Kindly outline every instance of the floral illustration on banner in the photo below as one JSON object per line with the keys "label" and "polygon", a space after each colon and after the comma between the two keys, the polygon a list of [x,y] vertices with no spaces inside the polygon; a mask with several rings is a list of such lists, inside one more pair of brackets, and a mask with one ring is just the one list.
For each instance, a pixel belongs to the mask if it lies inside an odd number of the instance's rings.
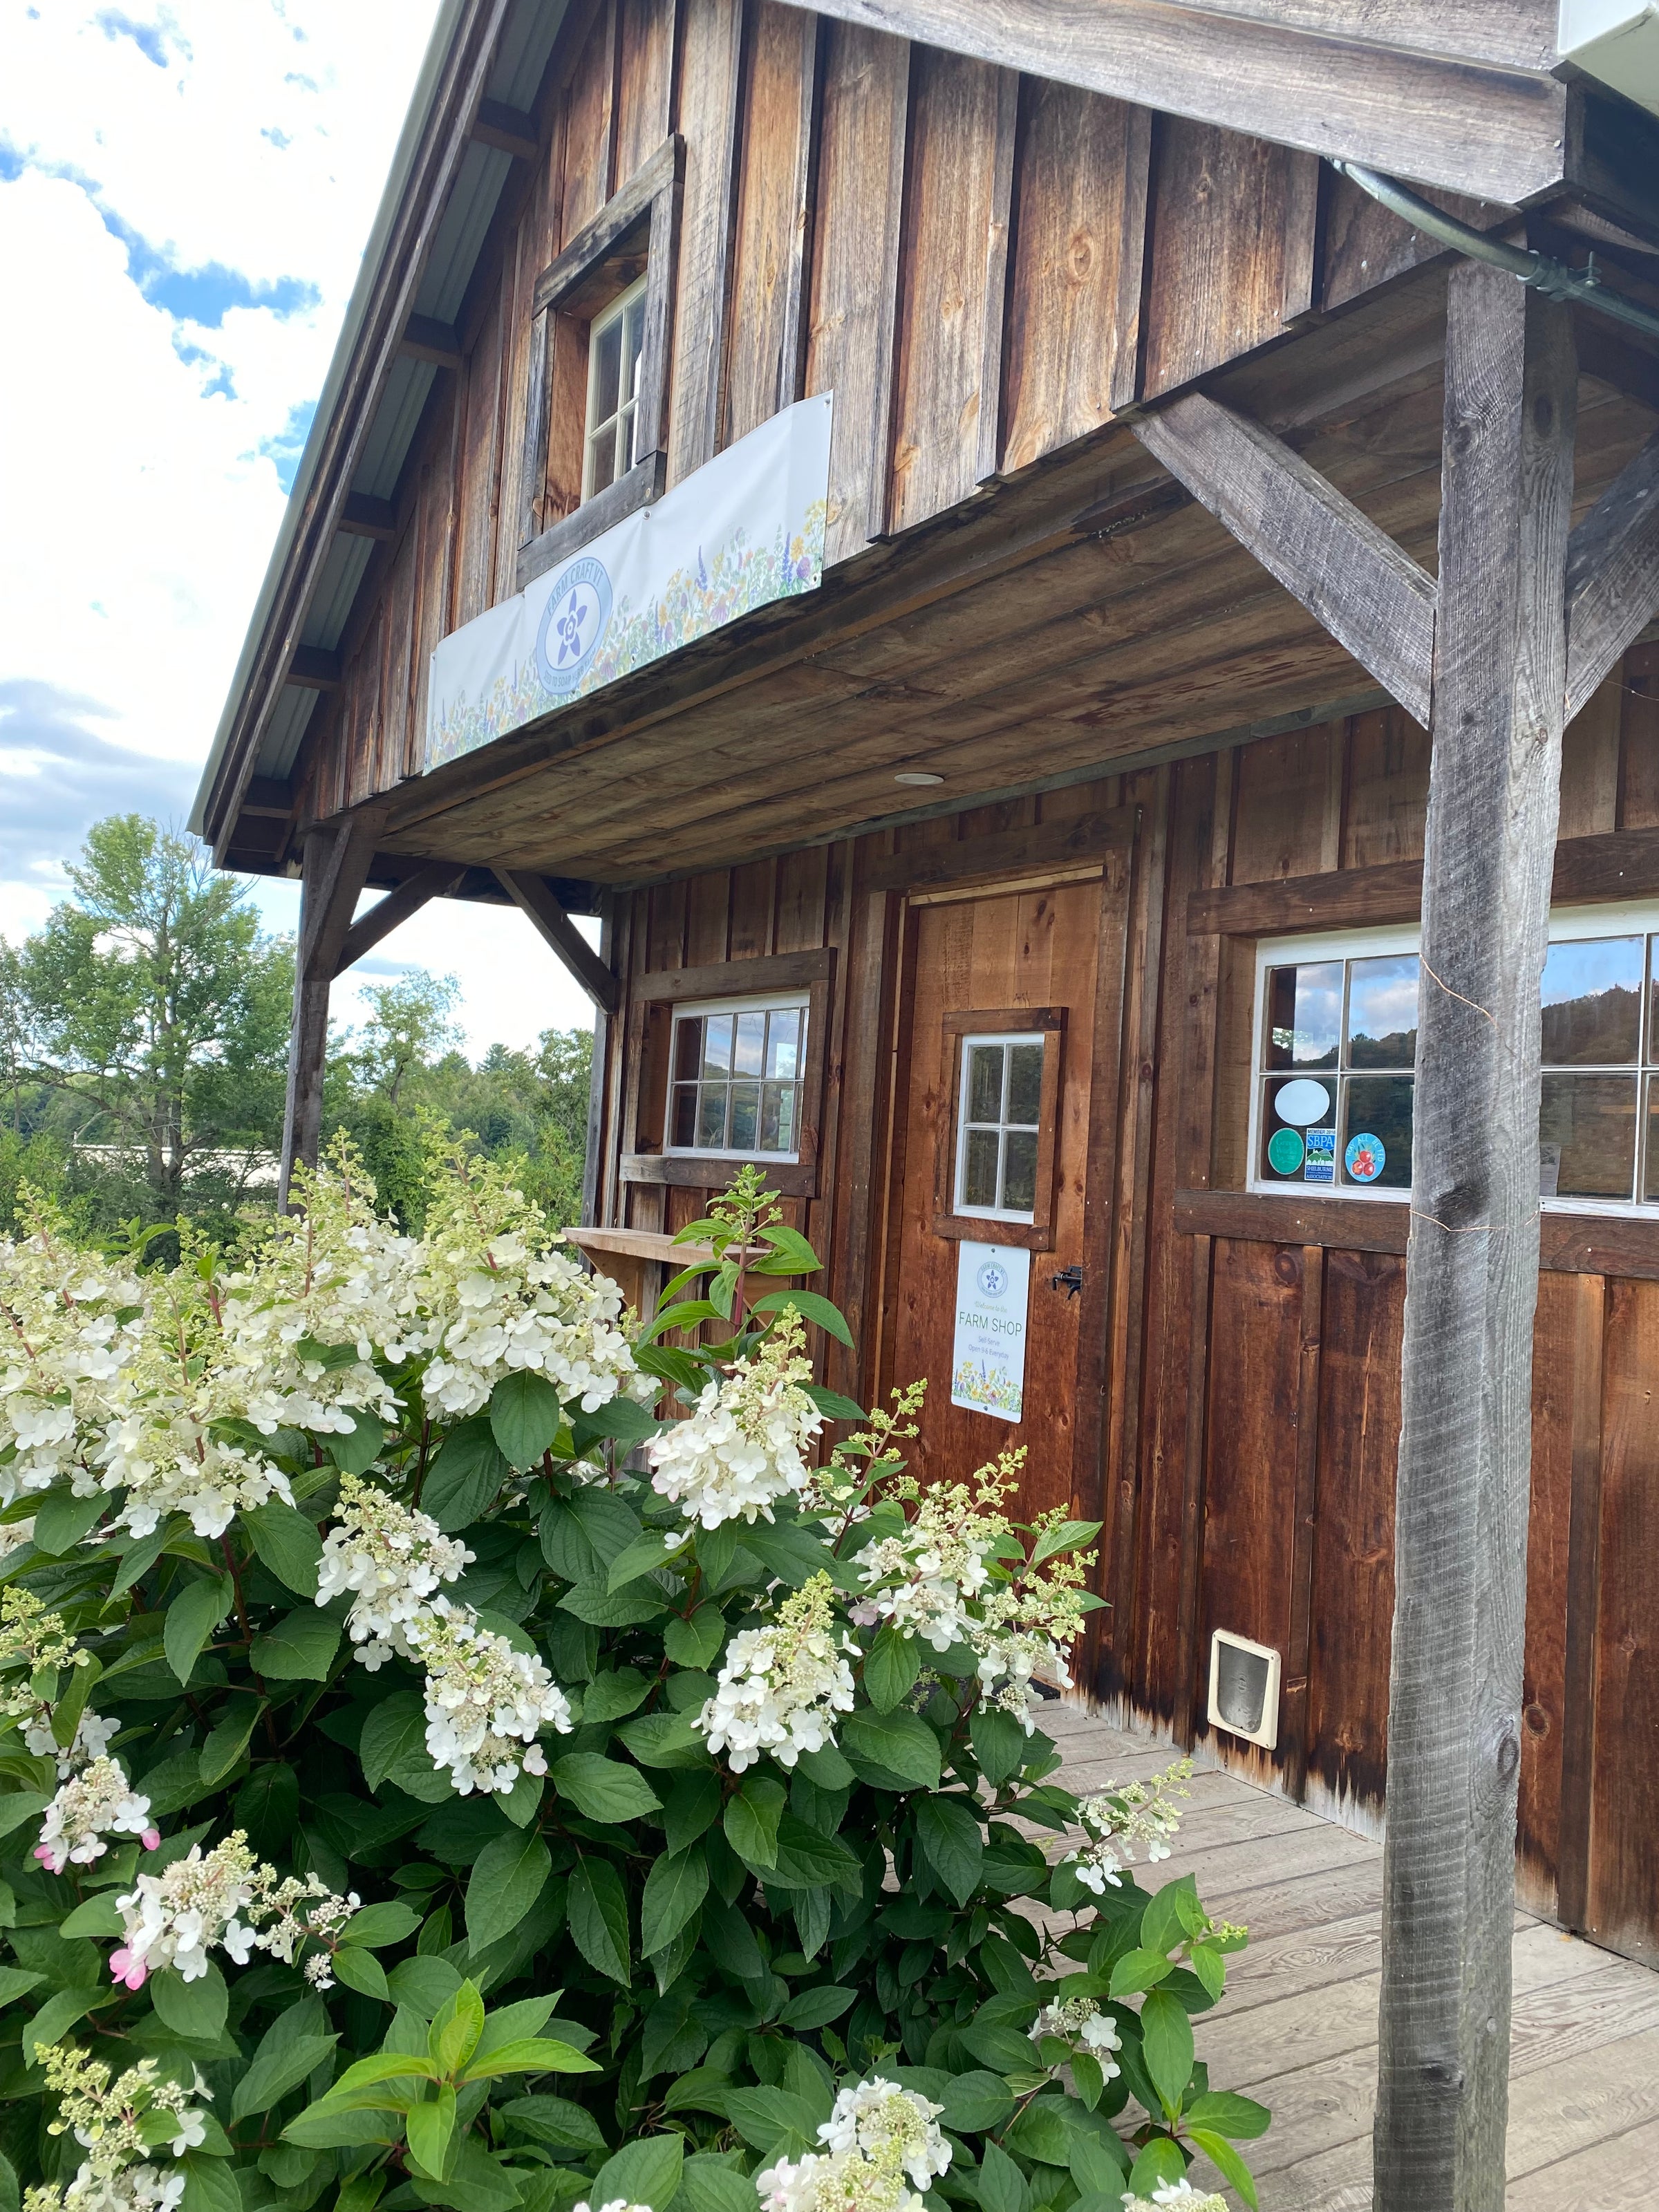
{"label": "floral illustration on banner", "polygon": [[993,1373],[974,1360],[965,1360],[960,1363],[952,1377],[952,1402],[1005,1413],[1018,1419],[1023,1407],[1023,1382],[1004,1371]]}
{"label": "floral illustration on banner", "polygon": [[544,684],[532,651],[509,678],[501,677],[483,696],[459,698],[428,728],[424,763],[426,772],[465,755],[560,707],[569,704],[764,605],[815,589],[822,576],[828,501],[820,498],[806,508],[799,531],[781,527],[769,544],[752,544],[741,527],[708,558],[700,547],[695,565],[675,569],[656,599],[637,610],[625,596],[617,601],[604,634],[576,684],[568,692],[553,693]]}

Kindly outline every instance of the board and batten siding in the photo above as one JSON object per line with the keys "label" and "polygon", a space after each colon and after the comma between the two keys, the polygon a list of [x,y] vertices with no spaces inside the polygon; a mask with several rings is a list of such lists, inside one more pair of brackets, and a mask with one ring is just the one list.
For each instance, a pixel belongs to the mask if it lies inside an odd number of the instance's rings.
{"label": "board and batten siding", "polygon": [[[1097,1484],[1074,1508],[1105,1522],[1096,1583],[1107,1600],[1084,1673],[1096,1698],[1170,1726],[1184,1741],[1203,1734],[1201,1679],[1212,1627],[1236,1629],[1285,1654],[1281,1747],[1272,1755],[1218,1738],[1230,1765],[1366,1828],[1378,1823],[1385,1771],[1394,1492],[1405,1263],[1362,1201],[1333,1202],[1316,1229],[1298,1206],[1243,1192],[1255,940],[1188,929],[1192,894],[1360,872],[1422,855],[1428,739],[1400,710],[1382,709],[1168,765],[968,811],[619,896],[612,941],[626,990],[644,973],[830,947],[836,954],[817,1196],[783,1202],[827,1263],[826,1287],[854,1319],[860,1357],[822,1341],[826,1379],[863,1394],[902,1380],[883,1363],[884,1263],[891,1251],[888,1170],[903,879],[994,839],[1004,856],[1126,805],[1141,809],[1130,878],[1118,1103],[1101,1243],[1103,1398]],[[1659,1881],[1648,1845],[1659,1811],[1659,1638],[1646,1565],[1659,1538],[1659,1265],[1638,1275],[1577,1271],[1559,1250],[1540,1280],[1520,1826],[1522,1893],[1528,1903],[1632,1955],[1659,1961]],[[1659,648],[1638,647],[1568,732],[1561,795],[1564,837],[1659,828]],[[612,1024],[601,1201],[607,1223],[673,1231],[702,1212],[706,1194],[620,1177],[623,1020]],[[1212,1230],[1186,1225],[1205,1193],[1222,1211]]]}
{"label": "board and batten siding", "polygon": [[[583,0],[560,35],[535,112],[541,155],[516,164],[456,324],[462,363],[437,370],[395,501],[397,538],[377,547],[340,647],[341,682],[314,713],[297,775],[301,815],[322,819],[419,773],[428,659],[437,639],[513,592],[526,510],[522,472],[533,288],[539,272],[676,131],[687,149],[668,386],[668,482],[675,482],[798,397],[836,392],[827,555],[831,567],[936,517],[1107,424],[1114,410],[1263,344],[1317,303],[1328,307],[1410,264],[1405,227],[1348,209],[1352,191],[1307,156],[760,0]],[[544,528],[578,503],[568,441],[555,439],[532,504],[534,528]],[[573,349],[556,348],[549,401],[565,421],[585,404]],[[1317,267],[1320,191],[1343,217]]]}

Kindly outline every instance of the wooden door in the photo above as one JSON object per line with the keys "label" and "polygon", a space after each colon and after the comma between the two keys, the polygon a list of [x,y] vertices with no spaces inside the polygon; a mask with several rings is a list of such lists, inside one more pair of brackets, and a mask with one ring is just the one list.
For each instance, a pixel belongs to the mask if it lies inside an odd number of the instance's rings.
{"label": "wooden door", "polygon": [[[1079,1403],[1079,1370],[1097,1384],[1105,1326],[1108,1189],[1090,1190],[1091,1151],[1101,1175],[1100,1123],[1109,1128],[1116,1083],[1116,1040],[1097,1033],[1115,1024],[1121,1002],[1123,872],[1115,857],[1107,877],[914,902],[907,916],[892,1184],[889,1203],[883,1340],[884,1387],[926,1376],[928,1398],[912,1463],[923,1481],[962,1480],[1006,1448],[1026,1447],[1021,1516],[1097,1496],[1100,1407]],[[1009,1256],[993,1273],[1018,1276],[1029,1263],[1022,1394],[1017,1421],[951,1401],[960,1348],[958,1288],[972,1297],[973,1269],[959,1271],[964,1243],[992,1245]]]}

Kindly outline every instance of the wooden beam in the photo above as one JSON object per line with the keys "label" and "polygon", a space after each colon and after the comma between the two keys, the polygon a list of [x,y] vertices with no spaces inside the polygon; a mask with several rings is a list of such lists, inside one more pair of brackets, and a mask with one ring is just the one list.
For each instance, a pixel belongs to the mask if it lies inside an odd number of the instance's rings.
{"label": "wooden beam", "polygon": [[315,1167],[320,1139],[323,1075],[326,1048],[330,989],[384,823],[385,809],[381,805],[312,830],[305,840],[302,860],[302,890],[278,1198],[279,1210],[287,1211],[293,1170],[297,1164]]}
{"label": "wooden beam", "polygon": [[255,776],[250,778],[239,810],[240,816],[267,818],[287,818],[294,812],[295,799],[291,785],[285,781],[275,778]]}
{"label": "wooden beam", "polygon": [[[1437,58],[1276,21],[1222,16],[1178,0],[789,0],[835,17],[1142,105],[1502,204],[1517,204],[1558,186],[1566,176],[1569,90],[1550,76],[1462,59]],[[1358,11],[1348,8],[1346,27],[1359,28]]]}
{"label": "wooden beam", "polygon": [[459,337],[453,327],[428,317],[413,313],[407,318],[399,343],[399,351],[407,358],[429,362],[441,368],[457,371],[462,367],[465,357]]}
{"label": "wooden beam", "polygon": [[337,689],[341,680],[342,668],[338,653],[318,647],[299,645],[295,648],[286,676],[286,683],[299,688],[328,692]]}
{"label": "wooden beam", "polygon": [[561,298],[647,221],[658,194],[678,185],[683,173],[684,141],[674,133],[598,211],[536,279],[531,309],[532,317],[557,304]]}
{"label": "wooden beam", "polygon": [[688,143],[684,186],[683,226],[672,367],[670,489],[714,456],[720,428],[735,197],[739,105],[745,14],[741,0],[686,0],[682,10],[681,106],[703,118],[703,128]]}
{"label": "wooden beam", "polygon": [[481,100],[469,134],[472,142],[505,152],[515,159],[534,163],[541,152],[536,118],[495,100]]}
{"label": "wooden beam", "polygon": [[1655,434],[1573,531],[1569,543],[1566,580],[1568,635],[1566,716],[1571,721],[1659,610],[1659,433]]}
{"label": "wooden beam", "polygon": [[1262,426],[1194,391],[1132,423],[1139,440],[1322,623],[1422,726],[1429,724],[1436,584],[1401,549],[1305,461]]}
{"label": "wooden beam", "polygon": [[620,982],[575,927],[543,877],[530,872],[495,870],[497,880],[600,1010],[610,1015],[617,1012],[621,1001]]}
{"label": "wooden beam", "polygon": [[1398,1474],[1375,2201],[1380,2212],[1499,2212],[1504,2191],[1531,1435],[1532,1339],[1540,1248],[1538,979],[1546,953],[1566,684],[1565,583],[1577,375],[1566,310],[1483,264],[1464,261],[1449,274],[1433,730],[1425,882]]}
{"label": "wooden beam", "polygon": [[457,886],[467,872],[467,865],[434,861],[390,890],[374,907],[351,924],[341,945],[335,973],[343,973],[365,957],[375,945],[431,900],[447,895]]}
{"label": "wooden beam", "polygon": [[366,537],[381,542],[392,542],[398,534],[396,510],[392,501],[355,492],[347,495],[337,526],[342,533]]}
{"label": "wooden beam", "polygon": [[[1188,934],[1257,938],[1415,921],[1421,912],[1423,864],[1406,861],[1195,891],[1188,897],[1186,925]],[[1611,832],[1561,842],[1556,848],[1552,875],[1551,905],[1590,904],[1659,895],[1659,829]]]}

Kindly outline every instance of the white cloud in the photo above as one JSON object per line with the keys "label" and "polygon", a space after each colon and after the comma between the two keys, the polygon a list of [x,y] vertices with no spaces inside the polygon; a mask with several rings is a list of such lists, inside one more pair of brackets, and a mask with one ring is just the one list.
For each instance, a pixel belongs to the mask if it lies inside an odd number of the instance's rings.
{"label": "white cloud", "polygon": [[[42,920],[86,829],[100,813],[137,805],[177,822],[212,739],[313,401],[319,391],[435,12],[436,0],[0,0],[0,289],[9,325],[0,374],[0,802],[27,800],[0,841],[0,928],[15,934]],[[386,943],[385,956],[461,975],[473,1041],[528,1042],[551,1020],[586,1019],[586,1004],[519,916],[442,905]],[[292,889],[271,884],[259,896],[274,917],[293,903]]]}

